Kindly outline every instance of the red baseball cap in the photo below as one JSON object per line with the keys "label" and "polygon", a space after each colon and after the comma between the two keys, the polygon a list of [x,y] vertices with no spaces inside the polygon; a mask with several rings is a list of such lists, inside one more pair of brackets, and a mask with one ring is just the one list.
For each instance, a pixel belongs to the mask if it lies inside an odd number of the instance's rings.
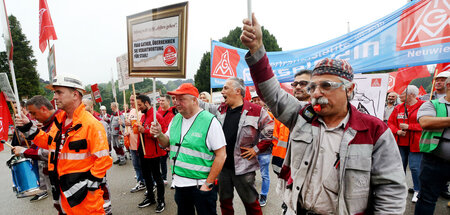
{"label": "red baseball cap", "polygon": [[183,83],[185,84],[181,84],[176,90],[167,92],[167,94],[172,95],[181,95],[188,94],[193,96],[198,97],[199,95],[198,89],[195,87],[190,83]]}

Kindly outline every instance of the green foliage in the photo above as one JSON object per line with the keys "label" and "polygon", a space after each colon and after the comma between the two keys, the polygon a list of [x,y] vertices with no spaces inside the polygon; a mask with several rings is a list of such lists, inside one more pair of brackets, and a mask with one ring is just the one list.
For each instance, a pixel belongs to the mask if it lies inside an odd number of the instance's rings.
{"label": "green foliage", "polygon": [[[110,106],[111,103],[115,101],[112,91],[112,86],[111,81],[107,83],[98,83],[98,87],[100,91],[101,97],[102,95],[102,100],[101,104],[107,108],[107,112],[110,113],[112,112]],[[165,94],[169,91],[173,90],[183,83],[193,83],[192,79],[183,80],[179,79],[174,81],[169,81],[166,85],[162,82],[158,80],[156,82],[156,88],[161,94]],[[137,94],[139,93],[150,94],[153,90],[153,79],[149,78],[144,78],[144,82],[136,83],[135,86],[135,90]],[[119,103],[120,110],[123,110],[124,99],[123,96],[123,91],[119,91],[118,85],[118,81],[115,81],[115,85],[117,98],[117,102]],[[131,85],[129,89],[125,91],[126,102],[129,106],[129,99],[133,92]],[[85,87],[86,92],[91,92],[91,84]],[[99,113],[99,103],[93,108]]]}
{"label": "green foliage", "polygon": [[[16,81],[19,94],[19,98],[30,98],[35,95],[45,94],[44,91],[40,84],[39,79],[39,75],[36,70],[37,61],[34,57],[33,51],[30,45],[30,40],[29,42],[24,34],[23,34],[21,26],[19,22],[14,15],[10,15],[9,19],[11,31],[11,35],[14,47],[13,56],[14,71],[15,73]],[[0,72],[4,72],[8,74],[8,76],[12,89],[13,89],[12,79],[10,71],[7,57],[6,52],[0,52]]]}
{"label": "green foliage", "polygon": [[[194,76],[195,84],[199,91],[205,91],[209,92],[210,88],[210,75],[211,67],[210,69],[211,61],[211,52],[205,52],[201,60],[199,69],[197,71],[196,75]],[[239,27],[234,28],[236,29],[231,30],[227,36],[219,40],[219,41],[235,47],[243,49],[248,49],[240,42],[240,36],[243,30]],[[263,38],[263,42],[264,46],[267,51],[282,51],[282,48],[278,44],[276,39],[274,35],[270,34],[268,30],[262,27]],[[220,90],[219,88],[215,90]]]}

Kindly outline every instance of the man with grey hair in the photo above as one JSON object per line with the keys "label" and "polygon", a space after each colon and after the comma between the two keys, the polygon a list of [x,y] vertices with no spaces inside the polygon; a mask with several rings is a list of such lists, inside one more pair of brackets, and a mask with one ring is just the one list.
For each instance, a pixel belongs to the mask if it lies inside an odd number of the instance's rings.
{"label": "man with grey hair", "polygon": [[119,141],[122,137],[123,131],[125,128],[124,124],[120,125],[118,121],[124,122],[125,119],[123,114],[120,114],[120,113],[117,102],[112,102],[111,105],[112,114],[111,114],[109,127],[110,131],[111,138],[111,145],[116,153],[117,157],[117,160],[112,163],[115,164],[119,164],[119,166],[125,165],[126,164],[125,153],[123,147],[124,147],[123,142]]}
{"label": "man with grey hair", "polygon": [[397,101],[398,95],[396,92],[391,92],[389,93],[388,93],[385,107],[384,112],[384,116],[383,120],[386,124],[388,120],[393,111],[395,106],[397,105]]}
{"label": "man with grey hair", "polygon": [[[38,201],[44,199],[48,197],[48,193],[47,191],[50,186],[50,180],[48,174],[48,150],[39,147],[33,143],[32,143],[29,149],[19,146],[15,146],[13,150],[16,156],[23,156],[27,158],[30,158],[38,162],[39,172],[40,189],[42,192],[34,196],[30,201],[33,202]],[[30,114],[32,119],[42,124],[42,130],[48,132],[55,118],[55,114],[61,111],[56,111],[48,99],[40,95],[36,95],[26,102],[25,106]],[[58,208],[57,209],[61,207],[59,205],[54,207]]]}
{"label": "man with grey hair", "polygon": [[435,209],[436,203],[440,193],[446,188],[446,184],[450,179],[450,114],[450,79],[447,78],[445,82],[445,89],[446,95],[438,99],[425,102],[420,108],[417,115],[417,119],[423,129],[422,135],[420,141],[420,151],[423,152],[423,157],[421,165],[420,182],[420,192],[418,201],[415,208],[415,214],[433,214]]}
{"label": "man with grey hair", "polygon": [[260,106],[244,100],[245,94],[245,87],[242,79],[234,77],[227,79],[221,92],[225,100],[221,105],[215,105],[206,103],[199,100],[201,107],[217,116],[222,125],[226,140],[226,147],[227,157],[222,171],[219,176],[219,199],[222,214],[234,214],[233,203],[234,187],[243,202],[248,214],[261,214],[261,207],[259,203],[259,196],[255,186],[255,171],[259,169],[259,165],[256,155],[270,147],[272,143],[273,121],[265,109]]}
{"label": "man with grey hair", "polygon": [[414,192],[411,202],[417,202],[417,198],[419,191],[419,183],[420,165],[422,158],[422,154],[419,148],[419,140],[422,133],[422,129],[417,120],[417,114],[420,106],[425,102],[417,98],[419,91],[417,87],[413,85],[409,85],[400,96],[400,101],[403,102],[395,107],[387,123],[395,137],[401,156],[403,165],[403,169],[406,174],[406,167],[409,165],[414,186]]}
{"label": "man with grey hair", "polygon": [[445,83],[448,77],[450,77],[450,71],[443,71],[435,76],[434,79],[434,89],[435,91],[422,96],[420,99],[425,101],[429,101],[431,95],[431,100],[438,99],[442,97],[446,96],[446,87]]}
{"label": "man with grey hair", "polygon": [[253,14],[252,21],[244,18],[241,42],[250,49],[245,58],[250,69],[250,73],[258,93],[268,106],[275,117],[290,129],[289,144],[287,152],[280,175],[281,180],[279,190],[287,206],[298,214],[403,214],[405,209],[406,190],[405,181],[400,155],[395,144],[395,140],[387,125],[377,118],[360,112],[349,102],[354,92],[353,69],[347,61],[339,59],[323,59],[316,64],[313,71],[311,81],[307,88],[312,98],[312,104],[300,101],[288,93],[282,90],[272,70],[263,45],[261,27]]}

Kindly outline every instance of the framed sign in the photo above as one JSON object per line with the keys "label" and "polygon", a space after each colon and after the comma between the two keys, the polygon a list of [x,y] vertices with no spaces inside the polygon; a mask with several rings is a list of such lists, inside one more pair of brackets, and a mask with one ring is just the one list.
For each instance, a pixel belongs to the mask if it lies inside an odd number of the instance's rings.
{"label": "framed sign", "polygon": [[128,56],[129,70],[129,76],[155,77],[168,78],[186,78],[186,45],[187,33],[188,1],[180,3],[150,10],[129,16],[127,16]]}

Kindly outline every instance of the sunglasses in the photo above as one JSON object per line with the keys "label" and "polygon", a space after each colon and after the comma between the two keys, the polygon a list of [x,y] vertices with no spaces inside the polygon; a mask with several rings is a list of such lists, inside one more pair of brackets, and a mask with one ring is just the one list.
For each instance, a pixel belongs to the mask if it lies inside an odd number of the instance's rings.
{"label": "sunglasses", "polygon": [[319,87],[319,91],[322,93],[331,91],[332,90],[336,89],[343,85],[345,83],[339,82],[326,81],[322,81],[317,84],[318,83],[311,82],[307,87],[307,89],[308,93],[312,93],[316,90],[317,86]]}
{"label": "sunglasses", "polygon": [[295,81],[291,83],[292,88],[293,87],[297,87],[295,86],[300,85],[300,87],[304,87],[308,85],[309,83],[309,81]]}

